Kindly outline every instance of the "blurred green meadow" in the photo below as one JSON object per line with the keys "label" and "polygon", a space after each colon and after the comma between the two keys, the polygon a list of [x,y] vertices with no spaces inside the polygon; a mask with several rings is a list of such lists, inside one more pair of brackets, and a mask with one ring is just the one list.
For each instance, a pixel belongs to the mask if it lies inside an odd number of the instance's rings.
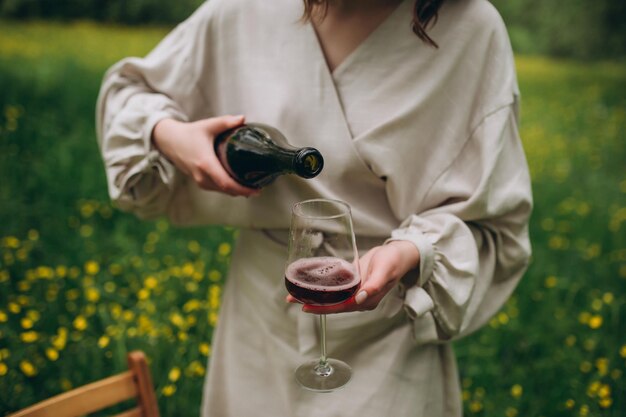
{"label": "blurred green meadow", "polygon": [[[197,416],[207,361],[210,357],[212,328],[218,320],[221,291],[236,230],[217,227],[175,229],[165,221],[143,222],[110,206],[94,131],[95,101],[104,70],[123,56],[146,54],[167,31],[163,28],[126,28],[91,24],[17,23],[2,21],[0,43],[0,416],[42,399],[125,369],[125,352],[140,348],[148,354],[162,416]],[[520,55],[517,60],[522,99],[521,133],[531,170],[536,205],[531,225],[534,252],[531,267],[512,299],[484,329],[456,343],[467,416],[626,416],[626,65],[618,62],[581,63]]]}

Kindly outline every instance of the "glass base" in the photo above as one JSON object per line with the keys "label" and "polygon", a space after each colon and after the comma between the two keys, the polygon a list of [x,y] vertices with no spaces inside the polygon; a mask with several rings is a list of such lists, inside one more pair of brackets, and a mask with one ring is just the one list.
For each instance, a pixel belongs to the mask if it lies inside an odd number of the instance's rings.
{"label": "glass base", "polygon": [[351,367],[342,361],[334,359],[328,359],[326,368],[320,364],[319,360],[310,361],[297,368],[295,373],[296,379],[301,386],[306,389],[317,392],[331,392],[346,385],[351,378],[352,372]]}

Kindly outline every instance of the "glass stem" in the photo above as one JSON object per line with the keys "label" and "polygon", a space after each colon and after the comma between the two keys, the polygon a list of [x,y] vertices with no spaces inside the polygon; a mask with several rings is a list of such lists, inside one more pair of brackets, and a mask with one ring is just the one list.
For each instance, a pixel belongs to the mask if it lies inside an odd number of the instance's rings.
{"label": "glass stem", "polygon": [[320,342],[321,346],[321,353],[318,365],[316,366],[315,371],[318,375],[324,377],[328,376],[332,374],[333,370],[332,366],[328,363],[327,359],[326,342],[326,314],[319,314],[320,326],[320,332],[321,338]]}

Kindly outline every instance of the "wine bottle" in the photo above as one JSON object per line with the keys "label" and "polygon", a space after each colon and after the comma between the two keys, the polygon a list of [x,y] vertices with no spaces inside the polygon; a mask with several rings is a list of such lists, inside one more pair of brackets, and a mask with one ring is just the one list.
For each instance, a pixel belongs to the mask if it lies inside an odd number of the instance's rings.
{"label": "wine bottle", "polygon": [[214,143],[217,156],[228,173],[239,183],[251,188],[261,188],[269,184],[280,175],[289,174],[294,174],[307,179],[317,176],[323,168],[323,157],[317,149],[311,147],[297,148],[288,144],[283,134],[273,127],[258,123],[248,123],[226,131],[217,136]]}

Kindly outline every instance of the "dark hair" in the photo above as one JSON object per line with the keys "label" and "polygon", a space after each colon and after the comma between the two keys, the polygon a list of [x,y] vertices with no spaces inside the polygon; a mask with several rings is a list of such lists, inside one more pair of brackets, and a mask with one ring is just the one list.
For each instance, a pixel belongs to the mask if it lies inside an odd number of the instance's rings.
{"label": "dark hair", "polygon": [[[422,41],[434,47],[438,47],[437,43],[426,33],[427,25],[436,23],[438,11],[445,0],[415,0],[412,19],[412,30]],[[317,5],[323,6],[320,13],[321,16],[325,15],[328,5],[331,0],[303,0],[305,8],[303,19],[308,22],[312,17],[314,13],[313,8]]]}

